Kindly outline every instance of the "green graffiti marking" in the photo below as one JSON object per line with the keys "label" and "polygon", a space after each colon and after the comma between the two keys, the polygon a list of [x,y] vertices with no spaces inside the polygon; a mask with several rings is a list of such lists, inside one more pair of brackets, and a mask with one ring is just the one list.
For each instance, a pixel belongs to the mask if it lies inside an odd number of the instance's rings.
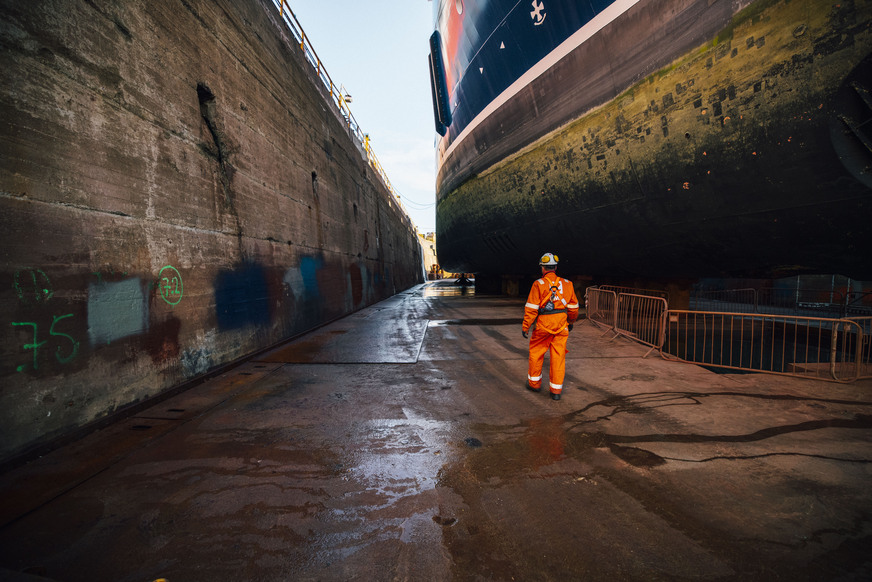
{"label": "green graffiti marking", "polygon": [[181,275],[178,270],[168,264],[159,271],[160,282],[159,285],[162,299],[171,306],[175,306],[181,301],[183,294],[183,284]]}
{"label": "green graffiti marking", "polygon": [[[33,326],[33,343],[23,345],[23,349],[33,349],[33,366],[34,370],[38,370],[38,351],[41,346],[45,344],[47,340],[40,342],[38,340],[38,327],[36,323],[30,322],[12,322],[12,326]],[[26,369],[24,365],[17,366],[17,371],[20,372]]]}
{"label": "green graffiti marking", "polygon": [[55,357],[60,363],[64,364],[69,362],[77,355],[79,344],[75,339],[67,334],[56,332],[54,329],[58,321],[72,316],[74,314],[68,314],[61,316],[54,316],[52,324],[48,333],[52,336],[56,336],[65,338],[70,341],[72,346],[70,354],[65,357],[60,356],[62,348],[58,347],[55,353]]}
{"label": "green graffiti marking", "polygon": [[[54,355],[58,362],[62,364],[68,363],[77,355],[80,344],[72,336],[55,330],[55,327],[59,321],[73,316],[73,313],[60,316],[53,316],[53,320],[49,330],[49,335],[55,337],[64,338],[69,341],[71,345],[69,354],[65,356],[62,355],[62,348],[58,346]],[[33,342],[22,345],[25,350],[33,350],[33,370],[39,370],[39,364],[38,351],[48,340],[39,341],[39,337],[38,324],[34,322],[12,322],[11,326],[31,326],[33,329]],[[19,365],[16,370],[21,373],[28,368],[24,365]]]}
{"label": "green graffiti marking", "polygon": [[20,301],[26,304],[36,304],[49,302],[53,295],[53,290],[48,276],[41,269],[28,269],[15,272],[13,287],[17,294]]}

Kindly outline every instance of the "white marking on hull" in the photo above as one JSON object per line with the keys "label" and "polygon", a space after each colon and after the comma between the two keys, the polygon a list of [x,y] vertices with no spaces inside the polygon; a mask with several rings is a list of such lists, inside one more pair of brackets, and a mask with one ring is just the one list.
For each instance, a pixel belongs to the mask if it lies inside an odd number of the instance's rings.
{"label": "white marking on hull", "polygon": [[487,118],[534,80],[546,72],[554,65],[596,34],[641,0],[617,0],[582,27],[527,71],[484,108],[464,129],[446,150],[439,160],[440,167],[442,161],[451,155],[454,150],[473,130]]}

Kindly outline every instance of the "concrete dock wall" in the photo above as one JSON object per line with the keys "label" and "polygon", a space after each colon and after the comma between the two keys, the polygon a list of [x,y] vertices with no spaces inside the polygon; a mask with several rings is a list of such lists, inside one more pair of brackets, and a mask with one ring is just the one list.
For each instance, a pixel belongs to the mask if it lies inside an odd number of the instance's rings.
{"label": "concrete dock wall", "polygon": [[406,289],[422,280],[421,253],[415,230],[370,166],[269,0],[60,0],[37,2],[1,1],[0,6],[0,241],[0,461],[12,459],[226,364]]}

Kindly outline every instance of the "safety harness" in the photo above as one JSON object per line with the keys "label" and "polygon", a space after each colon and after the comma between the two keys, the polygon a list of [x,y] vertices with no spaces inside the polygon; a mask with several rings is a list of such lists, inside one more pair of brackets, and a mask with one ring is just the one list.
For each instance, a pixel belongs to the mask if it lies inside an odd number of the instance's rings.
{"label": "safety harness", "polygon": [[[558,278],[557,284],[550,286],[551,295],[548,302],[543,306],[539,307],[536,316],[529,327],[530,332],[534,329],[540,316],[544,314],[548,315],[562,313],[568,313],[567,304],[566,300],[557,292],[562,288],[562,284]],[[564,307],[555,309],[555,304],[558,299],[562,303]]]}
{"label": "safety harness", "polygon": [[[551,295],[549,301],[544,306],[540,306],[538,310],[538,315],[547,314],[568,313],[566,300],[560,295],[558,295],[558,291],[562,286],[558,278],[558,284],[550,286]],[[563,304],[564,308],[560,309],[555,309],[555,302],[558,298]]]}

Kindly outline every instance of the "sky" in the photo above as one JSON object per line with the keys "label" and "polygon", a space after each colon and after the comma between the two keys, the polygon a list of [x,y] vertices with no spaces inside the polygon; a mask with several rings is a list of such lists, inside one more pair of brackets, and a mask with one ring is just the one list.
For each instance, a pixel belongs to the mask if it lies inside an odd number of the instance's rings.
{"label": "sky", "polygon": [[433,0],[286,0],[334,83],[343,86],[353,99],[349,106],[363,133],[369,134],[371,147],[410,217],[420,233],[435,232],[435,133],[428,70],[429,38],[433,30]]}

